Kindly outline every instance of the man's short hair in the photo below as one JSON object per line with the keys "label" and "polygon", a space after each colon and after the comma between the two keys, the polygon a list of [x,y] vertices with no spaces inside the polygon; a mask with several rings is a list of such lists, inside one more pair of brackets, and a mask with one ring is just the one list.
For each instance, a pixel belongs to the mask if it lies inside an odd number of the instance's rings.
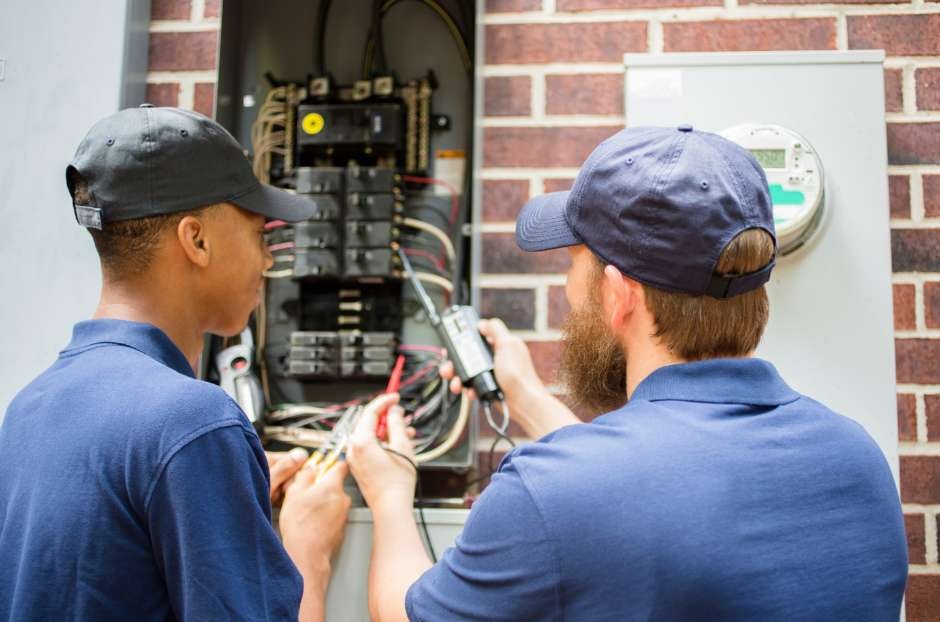
{"label": "man's short hair", "polygon": [[[713,358],[746,356],[751,353],[759,343],[769,318],[769,304],[765,286],[727,299],[718,299],[707,296],[666,291],[643,283],[647,306],[653,317],[656,327],[655,335],[673,354],[690,361]],[[767,265],[774,257],[774,242],[770,235],[762,229],[749,229],[734,237],[720,255],[716,270],[721,277],[751,273]]]}
{"label": "man's short hair", "polygon": [[[201,214],[212,206],[199,209],[134,219],[105,223],[102,229],[87,229],[92,237],[103,269],[111,279],[124,280],[136,277],[142,274],[149,268],[163,232],[169,228],[174,228],[185,216]],[[75,204],[94,206],[94,197],[90,194],[87,182],[77,174],[71,181],[73,185],[72,199]]]}

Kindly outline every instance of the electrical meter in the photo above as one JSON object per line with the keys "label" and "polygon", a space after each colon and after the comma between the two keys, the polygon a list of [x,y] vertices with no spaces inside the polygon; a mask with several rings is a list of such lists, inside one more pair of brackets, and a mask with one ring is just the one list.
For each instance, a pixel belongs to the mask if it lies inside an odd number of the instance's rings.
{"label": "electrical meter", "polygon": [[779,253],[785,255],[794,251],[805,243],[817,230],[823,217],[825,180],[822,163],[817,153],[807,140],[794,131],[779,126],[760,124],[742,124],[722,131],[721,135],[749,150],[763,168],[767,176],[772,202]]}

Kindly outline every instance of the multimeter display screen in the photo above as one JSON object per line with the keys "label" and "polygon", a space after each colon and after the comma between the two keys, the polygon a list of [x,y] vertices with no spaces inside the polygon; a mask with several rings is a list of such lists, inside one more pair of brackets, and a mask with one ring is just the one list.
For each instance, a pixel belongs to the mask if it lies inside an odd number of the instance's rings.
{"label": "multimeter display screen", "polygon": [[751,149],[750,152],[764,169],[782,169],[786,167],[785,149]]}

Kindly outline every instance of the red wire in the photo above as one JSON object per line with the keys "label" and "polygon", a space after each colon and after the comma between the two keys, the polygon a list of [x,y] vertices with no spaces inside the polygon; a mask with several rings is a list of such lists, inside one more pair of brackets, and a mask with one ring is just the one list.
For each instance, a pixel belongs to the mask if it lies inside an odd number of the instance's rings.
{"label": "red wire", "polygon": [[450,183],[440,179],[427,177],[409,176],[402,176],[403,181],[415,183],[439,185],[447,189],[451,196],[451,205],[450,224],[454,226],[459,212],[459,191]]}
{"label": "red wire", "polygon": [[275,244],[268,247],[268,250],[271,252],[290,249],[294,248],[294,242],[282,242],[284,243]]}
{"label": "red wire", "polygon": [[437,267],[442,271],[446,271],[445,265],[441,259],[428,251],[420,249],[415,249],[407,248],[403,250],[407,255],[420,256],[432,260]]}

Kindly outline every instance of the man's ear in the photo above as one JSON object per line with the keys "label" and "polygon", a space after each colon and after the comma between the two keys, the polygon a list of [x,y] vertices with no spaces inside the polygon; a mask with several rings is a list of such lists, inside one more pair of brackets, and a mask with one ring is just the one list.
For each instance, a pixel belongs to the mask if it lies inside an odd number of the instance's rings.
{"label": "man's ear", "polygon": [[636,282],[626,277],[613,265],[607,265],[604,269],[603,285],[605,303],[604,312],[611,328],[616,331],[622,328],[635,309],[637,302],[637,288],[641,286]]}
{"label": "man's ear", "polygon": [[176,228],[176,237],[187,258],[196,266],[204,268],[208,266],[210,257],[210,246],[207,233],[206,223],[197,216],[187,215],[181,219]]}

